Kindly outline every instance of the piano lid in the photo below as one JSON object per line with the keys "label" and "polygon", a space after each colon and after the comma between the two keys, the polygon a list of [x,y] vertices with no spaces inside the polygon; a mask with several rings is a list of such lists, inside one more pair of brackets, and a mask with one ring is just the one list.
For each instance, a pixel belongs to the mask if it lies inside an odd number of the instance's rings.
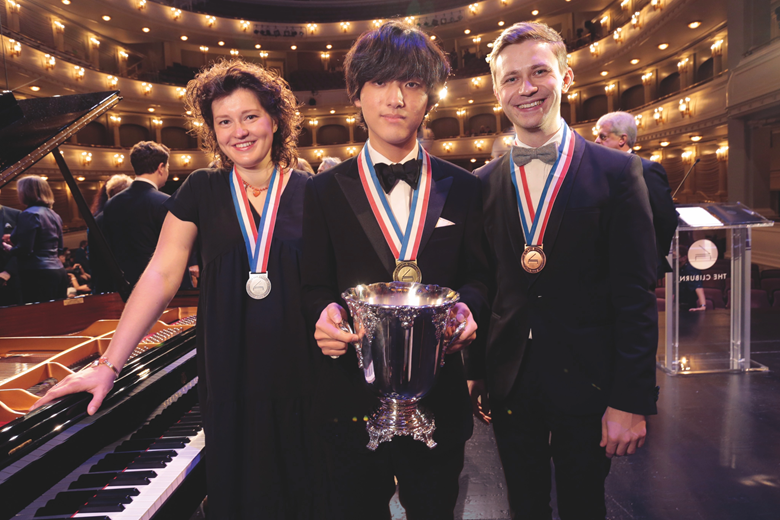
{"label": "piano lid", "polygon": [[0,188],[30,167],[88,124],[121,101],[118,90],[57,97],[27,99],[17,101],[24,117],[0,129]]}

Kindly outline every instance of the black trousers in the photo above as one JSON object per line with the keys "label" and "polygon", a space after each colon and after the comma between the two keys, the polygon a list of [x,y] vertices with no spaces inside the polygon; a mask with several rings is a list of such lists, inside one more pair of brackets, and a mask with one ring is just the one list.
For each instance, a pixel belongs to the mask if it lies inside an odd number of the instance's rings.
{"label": "black trousers", "polygon": [[30,303],[43,302],[66,298],[69,282],[67,274],[64,268],[57,269],[42,269],[20,270],[22,296],[25,303]]}
{"label": "black trousers", "polygon": [[601,438],[601,415],[573,415],[564,413],[553,405],[536,382],[539,378],[524,365],[510,394],[504,400],[491,400],[494,431],[507,483],[512,519],[549,520],[553,514],[550,505],[551,481],[551,458],[554,464],[558,509],[561,520],[604,520],[606,513],[604,494],[604,483],[610,468],[610,460],[605,455],[605,449],[599,446]]}
{"label": "black trousers", "polygon": [[459,490],[458,481],[464,462],[465,444],[444,450],[439,447],[430,450],[421,442],[408,437],[395,436],[392,441],[382,443],[375,452],[342,448],[337,443],[323,442],[322,449],[325,460],[326,481],[329,492],[326,518],[334,520],[391,520],[389,503],[396,490],[395,478],[398,482],[399,497],[409,520],[452,520]]}

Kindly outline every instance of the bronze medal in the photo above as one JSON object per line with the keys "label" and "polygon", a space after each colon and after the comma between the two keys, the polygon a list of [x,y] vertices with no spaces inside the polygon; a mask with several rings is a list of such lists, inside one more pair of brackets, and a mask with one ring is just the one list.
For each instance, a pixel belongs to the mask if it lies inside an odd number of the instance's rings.
{"label": "bronze medal", "polygon": [[398,261],[397,259],[396,264],[397,264],[393,272],[393,280],[403,282],[421,283],[422,279],[422,274],[420,269],[418,266],[416,261]]}
{"label": "bronze medal", "polygon": [[521,263],[525,271],[532,274],[540,272],[544,267],[546,263],[546,256],[541,246],[526,246],[526,247],[521,256]]}

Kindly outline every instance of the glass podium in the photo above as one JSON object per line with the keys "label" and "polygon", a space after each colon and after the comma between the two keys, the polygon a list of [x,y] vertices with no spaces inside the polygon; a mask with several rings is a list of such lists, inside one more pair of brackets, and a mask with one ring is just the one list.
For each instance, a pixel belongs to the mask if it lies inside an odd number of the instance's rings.
{"label": "glass podium", "polygon": [[774,222],[767,219],[740,203],[732,204],[705,203],[701,204],[678,205],[679,223],[672,245],[670,257],[673,272],[665,274],[665,291],[657,291],[659,297],[665,295],[664,305],[659,304],[659,344],[657,364],[668,375],[725,372],[767,371],[767,367],[751,360],[751,227],[773,226]]}

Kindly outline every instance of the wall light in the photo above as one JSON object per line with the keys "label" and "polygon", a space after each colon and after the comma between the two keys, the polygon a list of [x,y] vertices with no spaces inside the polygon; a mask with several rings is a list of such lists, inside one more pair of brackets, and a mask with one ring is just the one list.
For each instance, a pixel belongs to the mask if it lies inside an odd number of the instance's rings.
{"label": "wall light", "polygon": [[653,77],[653,72],[647,72],[641,76],[642,83],[645,85],[649,84]]}
{"label": "wall light", "polygon": [[355,147],[348,147],[346,150],[347,154],[351,157],[355,156],[357,152],[357,148]]}
{"label": "wall light", "polygon": [[688,116],[692,116],[691,104],[691,100],[688,96],[679,101],[678,108],[680,112],[682,117]]}
{"label": "wall light", "polygon": [[723,48],[724,40],[720,39],[715,42],[711,47],[712,55],[715,56],[721,56]]}
{"label": "wall light", "polygon": [[348,125],[352,125],[356,122],[356,118],[353,116],[349,116],[345,118]]}
{"label": "wall light", "polygon": [[494,105],[492,109],[494,113],[497,113],[502,111],[502,107],[499,105]]}
{"label": "wall light", "polygon": [[482,85],[482,78],[480,77],[473,77],[471,80],[472,87],[475,89],[479,89]]}
{"label": "wall light", "polygon": [[639,114],[634,117],[637,128],[641,129],[643,126],[643,115],[641,114]]}
{"label": "wall light", "polygon": [[652,6],[654,10],[662,10],[663,8],[663,0],[651,0],[651,6]]}
{"label": "wall light", "polygon": [[316,119],[310,119],[308,122],[309,125],[312,126],[317,126],[318,124],[318,120]]}
{"label": "wall light", "polygon": [[478,4],[474,3],[468,6],[469,13],[473,16],[476,16],[478,8]]}
{"label": "wall light", "polygon": [[88,152],[82,152],[81,155],[81,162],[83,166],[88,166],[91,164],[92,158],[92,153]]}
{"label": "wall light", "polygon": [[668,147],[670,143],[669,141],[662,141],[659,143],[661,147]]}
{"label": "wall light", "polygon": [[121,121],[123,119],[119,116],[111,115],[109,118],[111,122],[118,125]]}
{"label": "wall light", "polygon": [[591,56],[594,57],[598,57],[599,55],[599,42],[595,42],[591,44],[589,48]]}
{"label": "wall light", "polygon": [[451,152],[453,147],[453,143],[451,142],[446,142],[442,144],[445,151],[446,152]]}
{"label": "wall light", "polygon": [[622,29],[623,28],[619,27],[613,32],[613,38],[616,42],[621,43],[623,42],[623,36]]}
{"label": "wall light", "polygon": [[415,17],[413,16],[409,16],[405,18],[404,17],[404,22],[410,25],[414,25],[415,19]]}
{"label": "wall light", "polygon": [[658,162],[660,163],[662,159],[662,155],[659,153],[655,153],[651,155],[650,160],[654,162]]}
{"label": "wall light", "polygon": [[163,122],[163,120],[157,118],[153,118],[152,121],[152,125],[155,126],[162,126]]}
{"label": "wall light", "polygon": [[350,22],[341,22],[340,25],[340,27],[343,33],[347,33],[349,31],[350,27]]}
{"label": "wall light", "polygon": [[631,24],[634,29],[642,29],[641,13],[637,11],[632,16],[631,20]]}
{"label": "wall light", "polygon": [[690,62],[689,58],[685,58],[683,59],[677,63],[678,72],[683,73],[689,72],[688,71]]}
{"label": "wall light", "polygon": [[142,88],[143,94],[148,96],[151,93],[153,86],[151,83],[149,83],[144,82],[141,84]]}
{"label": "wall light", "polygon": [[511,136],[504,136],[502,139],[504,146],[511,146],[513,143],[514,138]]}
{"label": "wall light", "polygon": [[136,8],[140,11],[142,11],[146,8],[147,2],[147,0],[138,0],[136,4]]}
{"label": "wall light", "polygon": [[324,150],[320,149],[318,149],[314,151],[315,157],[318,159],[316,160],[321,160],[324,155]]}
{"label": "wall light", "polygon": [[474,142],[475,149],[478,151],[483,151],[484,145],[485,145],[485,141],[483,140],[478,140]]}
{"label": "wall light", "polygon": [[457,116],[462,118],[463,117],[467,114],[467,110],[463,108],[461,108],[457,110],[456,113]]}
{"label": "wall light", "polygon": [[107,76],[107,83],[109,88],[116,88],[118,84],[118,77],[112,75],[108,75],[110,76]]}
{"label": "wall light", "polygon": [[114,154],[113,157],[113,163],[115,167],[121,167],[124,162],[125,156],[121,154]]}
{"label": "wall light", "polygon": [[658,107],[654,109],[653,117],[657,125],[661,124],[665,122],[665,115],[663,111],[663,107]]}
{"label": "wall light", "polygon": [[620,4],[621,9],[624,10],[629,10],[630,6],[630,0],[622,0]]}
{"label": "wall light", "polygon": [[173,20],[177,20],[180,18],[181,14],[181,10],[174,7],[171,7],[170,9]]}
{"label": "wall light", "polygon": [[122,50],[119,50],[118,53],[119,58],[123,60],[124,60],[128,59],[129,55],[126,51]]}
{"label": "wall light", "polygon": [[231,49],[229,52],[231,56],[237,56],[239,55],[239,51],[236,49]]}
{"label": "wall light", "polygon": [[65,26],[62,22],[58,21],[54,21],[53,24],[56,32],[62,34],[60,33],[64,33]]}
{"label": "wall light", "polygon": [[85,69],[82,67],[78,66],[74,66],[74,76],[76,80],[83,80],[85,75]]}
{"label": "wall light", "polygon": [[315,24],[310,23],[306,26],[309,33],[311,35],[315,34],[318,26]]}
{"label": "wall light", "polygon": [[703,137],[700,135],[694,135],[690,136],[691,141],[696,142],[697,142],[701,141]]}
{"label": "wall light", "polygon": [[634,146],[631,148],[635,151],[638,151],[642,149],[642,146],[638,144]]}
{"label": "wall light", "polygon": [[56,61],[55,57],[45,53],[44,58],[44,67],[48,70],[52,69],[55,67]]}
{"label": "wall light", "polygon": [[13,0],[8,0],[8,10],[13,13],[19,13],[21,8],[20,4],[16,2]]}
{"label": "wall light", "polygon": [[209,47],[205,46],[200,46],[199,48],[201,52],[206,53],[209,51]]}
{"label": "wall light", "polygon": [[176,90],[176,94],[178,98],[180,100],[184,98],[186,94],[186,89],[182,87],[177,87]]}
{"label": "wall light", "polygon": [[682,160],[687,164],[691,164],[693,161],[695,157],[695,153],[692,151],[686,151],[681,154],[681,156]]}
{"label": "wall light", "polygon": [[246,32],[250,27],[250,22],[245,20],[241,20],[239,23],[241,28],[243,32]]}
{"label": "wall light", "polygon": [[729,147],[726,145],[720,147],[716,150],[716,154],[717,160],[723,162],[728,161],[728,153]]}
{"label": "wall light", "polygon": [[[20,42],[9,38],[9,52],[12,56],[16,57],[20,56],[22,48]],[[46,64],[46,59],[43,63]],[[47,69],[50,67],[46,67]]]}
{"label": "wall light", "polygon": [[190,155],[184,155],[180,156],[180,159],[182,166],[187,167],[191,164],[192,158]]}
{"label": "wall light", "polygon": [[206,22],[208,26],[208,27],[212,27],[215,25],[216,21],[216,17],[212,16],[207,16],[206,18]]}
{"label": "wall light", "polygon": [[383,20],[381,19],[374,19],[373,22],[374,27],[377,28],[381,26],[383,22]]}
{"label": "wall light", "polygon": [[616,84],[614,83],[610,83],[609,85],[605,86],[605,90],[607,94],[607,95],[611,95],[615,93],[616,91]]}

